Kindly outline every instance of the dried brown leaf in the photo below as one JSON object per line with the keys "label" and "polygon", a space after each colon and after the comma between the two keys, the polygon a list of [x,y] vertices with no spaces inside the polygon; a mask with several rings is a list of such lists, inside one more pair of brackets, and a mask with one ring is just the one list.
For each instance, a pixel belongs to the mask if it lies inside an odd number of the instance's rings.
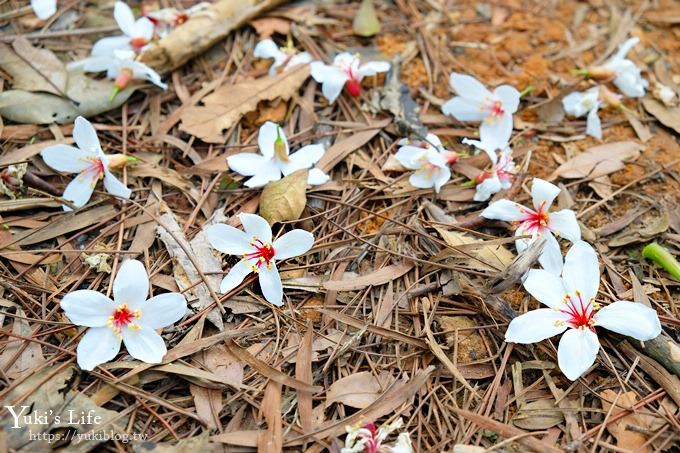
{"label": "dried brown leaf", "polygon": [[596,178],[619,170],[623,168],[624,162],[635,160],[644,146],[636,142],[628,141],[622,141],[605,144],[593,147],[567,161],[559,167],[550,177],[551,180],[560,177],[568,179],[588,178]]}
{"label": "dried brown leaf", "polygon": [[660,121],[664,125],[675,130],[678,133],[680,133],[680,106],[670,107],[666,107],[660,101],[647,97],[643,99],[643,105],[646,110]]}
{"label": "dried brown leaf", "polygon": [[306,195],[308,172],[307,168],[295,172],[287,176],[280,180],[271,182],[265,186],[261,193],[259,211],[261,216],[267,220],[271,225],[277,222],[295,220],[299,219],[303,211],[307,201]]}
{"label": "dried brown leaf", "polygon": [[398,278],[410,271],[414,265],[412,262],[404,262],[399,264],[387,266],[365,275],[341,280],[329,280],[323,283],[324,288],[333,291],[352,291],[364,288],[370,286],[382,285]]}
{"label": "dried brown leaf", "polygon": [[327,408],[334,403],[339,403],[356,408],[362,409],[368,407],[375,401],[376,401],[395,380],[389,373],[381,373],[378,377],[374,376],[372,372],[366,371],[352,374],[334,381],[330,386],[326,393],[326,400],[325,404]]}

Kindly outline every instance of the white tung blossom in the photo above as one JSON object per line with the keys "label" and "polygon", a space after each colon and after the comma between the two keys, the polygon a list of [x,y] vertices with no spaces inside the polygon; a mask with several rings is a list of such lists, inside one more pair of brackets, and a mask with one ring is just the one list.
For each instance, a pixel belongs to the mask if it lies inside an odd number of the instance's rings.
{"label": "white tung blossom", "polygon": [[635,63],[630,60],[625,58],[626,54],[639,42],[639,38],[635,37],[629,39],[621,45],[617,53],[601,66],[605,71],[609,71],[614,78],[613,81],[614,85],[627,97],[641,97],[645,95],[645,90],[648,86],[648,81],[642,78],[640,69]]}
{"label": "white tung blossom", "polygon": [[534,178],[531,191],[533,209],[526,207],[507,199],[501,199],[490,204],[480,215],[486,218],[511,222],[517,226],[515,236],[531,235],[530,239],[518,238],[515,244],[519,253],[523,251],[539,236],[546,235],[547,243],[539,259],[544,268],[560,275],[562,264],[562,257],[559,245],[552,234],[556,234],[572,242],[580,241],[581,233],[574,211],[567,209],[556,212],[550,212],[550,207],[560,192],[560,188],[540,178]]}
{"label": "white tung blossom", "polygon": [[403,420],[401,418],[392,423],[383,425],[379,428],[373,423],[355,425],[346,427],[347,434],[345,440],[345,446],[341,449],[341,453],[413,453],[413,447],[408,432],[403,432],[399,434],[396,444],[391,446],[384,443],[387,437],[393,432],[401,428],[403,424]]}
{"label": "white tung blossom", "polygon": [[571,380],[576,380],[594,364],[600,346],[596,330],[597,326],[643,341],[650,340],[661,334],[661,325],[655,310],[641,303],[625,301],[617,301],[602,308],[595,300],[600,282],[600,275],[596,253],[591,246],[582,241],[576,241],[566,255],[561,277],[546,270],[534,269],[530,270],[524,283],[525,289],[540,302],[548,307],[534,310],[513,319],[508,327],[505,336],[507,342],[526,344],[538,342],[565,332],[560,339],[558,349],[558,364],[565,376]]}
{"label": "white tung blossom", "polygon": [[355,97],[359,96],[361,89],[361,82],[365,76],[373,76],[379,73],[388,71],[390,68],[390,63],[377,61],[362,63],[358,55],[353,55],[348,52],[343,52],[336,56],[332,65],[327,65],[320,61],[315,61],[311,63],[311,75],[317,82],[322,84],[322,92],[325,98],[331,103],[335,102],[344,86],[350,96]]}
{"label": "white tung blossom", "polygon": [[462,139],[463,144],[472,145],[484,151],[492,162],[492,168],[488,171],[482,171],[475,181],[476,185],[476,192],[473,198],[476,201],[486,201],[494,194],[502,190],[510,189],[515,169],[515,165],[510,147],[506,144],[497,155],[494,141],[491,143],[482,141],[467,139]]}
{"label": "white tung blossom", "polygon": [[148,18],[144,17],[135,20],[132,11],[126,3],[119,1],[114,5],[114,17],[123,35],[103,38],[96,42],[93,47],[91,52],[92,56],[112,56],[115,50],[131,50],[137,52],[142,51],[149,43],[153,37],[154,29],[154,25]]}
{"label": "white tung blossom", "polygon": [[43,20],[47,19],[56,13],[57,9],[57,0],[31,0],[31,6],[35,14],[39,19]]}
{"label": "white tung blossom", "polygon": [[136,260],[126,260],[121,264],[113,284],[113,300],[98,292],[91,290],[78,290],[67,294],[61,302],[61,307],[73,324],[90,327],[77,346],[77,361],[82,370],[91,370],[98,365],[110,361],[118,354],[122,341],[133,358],[149,363],[160,363],[167,350],[163,339],[155,330],[171,325],[186,315],[187,307],[184,295],[177,293],[167,293],[146,299],[149,289],[148,276],[143,264]]}
{"label": "white tung blossom", "polygon": [[136,54],[130,50],[114,50],[113,55],[101,56],[94,56],[78,61],[70,63],[67,67],[71,70],[81,70],[85,72],[105,72],[108,78],[115,80],[118,91],[125,89],[130,80],[134,79],[145,80],[150,82],[163,89],[167,89],[167,84],[163,83],[159,74],[155,71],[140,61],[135,60]]}
{"label": "white tung blossom", "polygon": [[598,139],[602,139],[602,133],[601,122],[598,114],[598,110],[602,103],[600,99],[600,88],[596,86],[582,92],[573,92],[563,98],[562,103],[564,109],[566,113],[577,118],[587,114],[587,120],[586,133]]}
{"label": "white tung blossom", "polygon": [[428,134],[423,142],[416,142],[403,139],[398,142],[401,146],[397,152],[395,157],[405,168],[416,171],[409,177],[409,181],[414,187],[421,188],[433,188],[438,194],[442,186],[451,178],[451,172],[449,168],[449,163],[454,163],[457,157],[455,152],[448,151],[444,149],[439,138],[433,134]]}
{"label": "white tung blossom", "polygon": [[453,116],[460,121],[481,122],[480,131],[480,140],[493,148],[502,150],[506,148],[512,134],[513,124],[512,114],[517,111],[520,99],[520,94],[514,87],[507,85],[501,85],[491,92],[475,78],[465,74],[454,73],[450,74],[450,83],[457,95],[445,103],[441,108],[444,114]]}
{"label": "white tung blossom", "polygon": [[[40,154],[47,165],[60,172],[78,174],[68,185],[64,191],[63,198],[70,201],[78,208],[84,206],[89,200],[99,179],[103,179],[105,189],[110,193],[119,197],[130,198],[131,191],[111,173],[111,167],[120,165],[127,159],[122,155],[108,156],[103,153],[95,130],[91,123],[79,115],[74,122],[73,137],[78,147],[60,144],[47,147]],[[64,204],[63,209],[70,212],[71,208]]]}
{"label": "white tung blossom", "polygon": [[314,240],[313,234],[300,229],[292,230],[276,240],[272,241],[272,231],[267,221],[261,217],[253,214],[242,213],[238,216],[245,231],[224,224],[217,224],[209,226],[206,230],[206,235],[212,247],[225,254],[242,256],[241,260],[235,265],[231,269],[221,282],[220,291],[226,293],[235,288],[252,272],[258,274],[260,286],[265,299],[276,306],[281,306],[283,302],[283,288],[276,262],[304,254],[312,247]]}
{"label": "white tung blossom", "polygon": [[292,43],[284,47],[279,48],[272,39],[264,39],[256,45],[253,55],[257,58],[274,60],[269,69],[269,75],[274,77],[279,71],[286,71],[296,66],[309,63],[313,60],[308,52],[298,52],[292,45]]}
{"label": "white tung blossom", "polygon": [[265,185],[269,182],[278,180],[298,170],[309,168],[308,183],[312,185],[323,184],[329,180],[329,176],[319,169],[311,168],[314,164],[320,160],[324,153],[324,147],[320,144],[315,144],[304,146],[294,153],[289,153],[289,145],[284,132],[278,124],[268,121],[260,127],[258,138],[259,149],[261,154],[249,153],[240,153],[226,158],[229,168],[242,175],[251,177],[244,183],[248,187],[260,187]]}

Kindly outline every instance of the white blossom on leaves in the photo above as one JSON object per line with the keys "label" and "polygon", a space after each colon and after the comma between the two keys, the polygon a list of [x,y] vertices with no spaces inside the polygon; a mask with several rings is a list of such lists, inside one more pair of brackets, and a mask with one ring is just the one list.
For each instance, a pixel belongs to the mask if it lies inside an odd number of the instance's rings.
{"label": "white blossom on leaves", "polygon": [[320,160],[325,151],[323,145],[315,144],[304,146],[294,153],[289,153],[289,145],[284,132],[278,124],[268,121],[260,127],[258,138],[258,145],[261,154],[249,153],[240,153],[227,158],[228,167],[241,175],[250,177],[244,184],[248,187],[260,187],[265,185],[269,182],[278,180],[298,170],[309,168],[308,183],[312,185],[323,184],[329,180],[329,176],[319,169],[312,168],[314,164]]}
{"label": "white blossom on leaves", "polygon": [[642,78],[640,68],[632,61],[626,58],[627,53],[639,42],[639,38],[635,37],[629,39],[620,46],[616,54],[612,57],[600,67],[591,69],[596,73],[600,72],[608,76],[613,77],[613,82],[623,95],[634,98],[644,96],[646,88],[648,87],[648,81]]}
{"label": "white blossom on leaves", "polygon": [[453,73],[449,76],[451,87],[456,91],[456,96],[446,102],[442,107],[442,113],[453,116],[460,121],[481,122],[480,131],[480,139],[490,147],[503,150],[509,142],[513,127],[512,115],[517,111],[520,99],[520,94],[514,87],[507,85],[501,85],[491,92],[475,78],[465,74]]}
{"label": "white blossom on leaves", "polygon": [[[103,153],[95,130],[91,123],[82,117],[77,117],[74,123],[73,137],[78,147],[60,144],[47,147],[41,153],[43,160],[52,168],[60,172],[79,174],[68,184],[62,197],[78,208],[84,206],[90,199],[98,180],[103,179],[104,187],[106,191],[118,197],[129,198],[131,191],[111,173],[111,168],[125,163],[127,157],[120,155],[108,156]],[[63,209],[67,211],[72,209],[64,204]]]}
{"label": "white blossom on leaves", "polygon": [[661,325],[656,311],[644,304],[626,301],[616,301],[602,308],[595,300],[600,282],[600,275],[596,253],[591,246],[582,241],[576,241],[565,257],[561,277],[547,270],[535,269],[530,270],[524,283],[525,289],[540,302],[548,307],[530,311],[513,319],[508,327],[505,336],[507,342],[526,344],[538,342],[565,332],[559,341],[558,352],[558,363],[561,370],[569,380],[576,380],[594,364],[600,346],[595,327],[599,326],[641,341],[651,340],[661,334]]}
{"label": "white blossom on leaves", "polygon": [[43,20],[47,19],[56,13],[57,9],[57,0],[31,0],[31,6],[35,14],[39,19]]}
{"label": "white blossom on leaves", "polygon": [[114,17],[123,35],[102,38],[94,44],[91,53],[94,56],[112,56],[115,50],[131,50],[137,52],[142,51],[149,43],[153,37],[154,29],[154,25],[148,18],[144,17],[135,20],[133,13],[129,6],[121,1],[116,1],[114,8]]}
{"label": "white blossom on leaves", "polygon": [[378,61],[362,63],[358,55],[353,55],[348,52],[343,52],[336,56],[332,65],[327,65],[320,61],[315,61],[311,63],[311,75],[317,82],[322,84],[322,92],[325,98],[331,103],[335,102],[344,86],[350,96],[357,97],[361,91],[361,82],[364,77],[377,75],[375,74],[385,72],[390,69],[390,64],[386,62],[378,62]]}
{"label": "white blossom on leaves", "polygon": [[314,240],[313,234],[300,229],[292,230],[274,241],[272,237],[272,231],[267,221],[258,215],[242,213],[238,216],[245,231],[223,224],[210,225],[206,230],[206,234],[211,246],[224,254],[242,256],[241,260],[235,265],[231,269],[221,282],[220,291],[226,293],[237,287],[250,273],[257,273],[260,286],[265,299],[274,305],[279,306],[283,305],[283,288],[276,262],[304,254],[312,247]]}
{"label": "white blossom on leaves", "polygon": [[409,178],[409,182],[415,187],[420,188],[433,188],[438,193],[443,185],[450,179],[451,175],[449,164],[454,163],[457,158],[457,154],[451,151],[447,151],[442,145],[440,140],[435,134],[428,134],[424,141],[415,141],[404,139],[400,140],[399,144],[401,145],[395,156],[400,163],[406,168],[415,171]]}
{"label": "white blossom on leaves", "polygon": [[401,418],[393,423],[383,425],[379,428],[373,423],[355,425],[346,427],[347,434],[345,440],[345,446],[341,449],[341,453],[412,453],[413,450],[411,441],[407,432],[400,433],[394,447],[383,443],[391,433],[401,428],[404,423]]}
{"label": "white blossom on leaves", "polygon": [[274,60],[269,69],[269,75],[274,76],[280,71],[286,71],[298,65],[311,63],[312,59],[311,55],[307,52],[298,52],[292,45],[292,43],[284,47],[279,48],[272,39],[265,39],[257,43],[253,54],[256,58],[269,59]]}
{"label": "white blossom on leaves", "polygon": [[77,361],[82,370],[91,370],[98,365],[110,361],[118,354],[122,341],[132,357],[147,363],[160,363],[167,350],[164,341],[156,330],[170,325],[181,319],[186,314],[187,306],[184,296],[178,293],[167,293],[146,299],[149,289],[149,280],[143,264],[136,260],[126,260],[121,264],[113,284],[113,300],[98,292],[91,290],[78,290],[67,294],[61,302],[61,307],[72,323],[90,328],[77,344]]}
{"label": "white blossom on leaves", "polygon": [[531,235],[529,239],[519,238],[515,241],[518,252],[522,252],[539,236],[546,235],[547,243],[539,259],[543,267],[559,275],[562,264],[562,257],[559,245],[553,235],[554,234],[574,242],[581,240],[581,232],[574,210],[566,209],[555,212],[549,212],[553,202],[560,192],[560,188],[542,179],[534,178],[531,191],[533,209],[526,207],[507,199],[501,199],[490,204],[480,215],[486,218],[511,222],[517,226],[515,236]]}
{"label": "white blossom on leaves", "polygon": [[589,89],[583,92],[573,92],[563,98],[562,103],[564,109],[566,113],[577,118],[587,114],[587,120],[586,133],[598,139],[602,139],[602,133],[601,122],[598,114],[598,110],[602,103],[600,99],[600,90],[597,86]]}
{"label": "white blossom on leaves", "polygon": [[474,146],[484,151],[492,162],[492,168],[481,172],[474,182],[476,183],[476,192],[473,198],[476,201],[486,201],[494,194],[502,190],[511,188],[515,170],[515,165],[510,147],[506,145],[497,154],[495,144],[482,141],[467,139],[463,139],[463,143]]}

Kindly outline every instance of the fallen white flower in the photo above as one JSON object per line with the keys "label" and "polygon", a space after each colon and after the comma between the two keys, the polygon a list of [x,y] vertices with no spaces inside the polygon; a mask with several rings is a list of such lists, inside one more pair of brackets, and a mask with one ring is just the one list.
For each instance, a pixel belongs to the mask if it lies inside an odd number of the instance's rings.
{"label": "fallen white flower", "polygon": [[265,299],[274,305],[279,306],[283,305],[283,289],[276,262],[304,254],[313,246],[314,238],[312,234],[299,228],[289,232],[272,242],[272,231],[267,221],[258,215],[242,213],[238,215],[245,232],[225,224],[216,224],[209,226],[206,230],[206,235],[212,247],[225,254],[242,256],[241,261],[234,265],[222,281],[220,287],[221,293],[226,293],[237,287],[251,272],[258,274],[260,286]]}
{"label": "fallen white flower", "polygon": [[472,145],[484,151],[491,161],[492,165],[491,170],[482,172],[475,180],[476,186],[476,192],[473,198],[476,201],[486,201],[494,194],[502,190],[508,189],[511,187],[515,169],[515,164],[512,157],[512,152],[507,142],[497,155],[495,141],[491,143],[482,141],[467,139],[462,139],[463,144]]}
{"label": "fallen white flower", "polygon": [[390,68],[390,63],[377,61],[362,63],[358,55],[353,55],[348,52],[343,52],[336,56],[332,65],[327,65],[320,61],[315,61],[311,63],[311,75],[317,82],[322,84],[322,92],[325,98],[331,103],[335,101],[345,86],[349,95],[353,97],[359,96],[361,89],[361,82],[365,76],[373,76],[379,73],[388,71]]}
{"label": "fallen white flower", "polygon": [[399,143],[401,146],[397,152],[395,157],[405,168],[416,171],[409,178],[410,184],[418,188],[433,188],[438,194],[442,186],[451,178],[451,172],[449,168],[449,163],[454,163],[457,157],[456,153],[445,150],[437,136],[433,134],[428,134],[423,142],[415,142],[403,139]]}
{"label": "fallen white flower", "polygon": [[31,0],[31,6],[35,14],[39,19],[43,20],[47,19],[56,13],[57,9],[57,0]]}
{"label": "fallen white flower", "polygon": [[577,118],[587,114],[587,122],[586,133],[598,139],[602,139],[602,133],[601,122],[598,114],[598,110],[602,104],[600,100],[600,91],[599,87],[595,86],[583,92],[573,92],[563,98],[562,103],[564,109],[566,113]]}
{"label": "fallen white flower", "polygon": [[115,50],[131,50],[137,52],[142,51],[149,43],[153,37],[154,25],[148,18],[144,17],[135,20],[133,13],[129,6],[121,1],[116,1],[114,8],[114,17],[120,29],[125,34],[118,36],[102,38],[95,43],[91,52],[92,56],[112,56]]}
{"label": "fallen white flower", "polygon": [[573,381],[579,378],[595,361],[600,346],[595,327],[599,326],[641,341],[646,341],[657,337],[661,332],[661,325],[655,310],[641,303],[618,301],[601,308],[595,300],[600,283],[600,273],[596,254],[592,247],[583,241],[578,241],[571,247],[565,259],[561,277],[546,270],[536,269],[530,270],[524,283],[525,289],[540,302],[549,307],[530,311],[513,319],[508,327],[505,336],[507,342],[526,344],[538,342],[566,331],[560,340],[558,348],[558,365],[567,378]]}
{"label": "fallen white flower", "polygon": [[91,290],[78,290],[67,294],[60,303],[61,307],[72,323],[90,328],[81,339],[77,348],[77,363],[84,370],[92,370],[98,365],[112,360],[119,353],[122,340],[132,357],[147,363],[160,363],[167,350],[163,339],[155,330],[168,326],[179,320],[186,314],[187,308],[185,297],[178,293],[167,293],[146,299],[149,289],[149,280],[143,264],[136,260],[126,260],[121,264],[113,284],[113,300],[98,292]]}
{"label": "fallen white flower", "polygon": [[450,83],[457,95],[445,103],[441,108],[444,114],[453,116],[460,121],[481,122],[480,131],[480,140],[490,147],[503,150],[509,142],[513,127],[512,114],[517,111],[520,99],[520,94],[514,87],[507,85],[500,85],[492,93],[475,78],[465,74],[453,73],[450,76]]}
{"label": "fallen white flower", "polygon": [[[103,153],[95,130],[91,123],[79,115],[74,122],[73,137],[78,147],[61,144],[49,146],[41,152],[42,159],[52,168],[60,172],[79,174],[68,185],[63,194],[63,198],[70,201],[78,208],[83,206],[88,202],[99,179],[103,179],[106,191],[121,198],[130,198],[131,191],[111,173],[110,169],[124,164],[128,158],[122,155],[107,156]],[[63,205],[64,211],[72,211],[69,206]]]}
{"label": "fallen white flower", "polygon": [[269,69],[269,76],[275,76],[279,70],[286,71],[298,65],[311,63],[312,59],[311,55],[307,52],[297,52],[290,42],[288,46],[279,48],[272,39],[265,39],[257,43],[255,47],[253,55],[257,58],[266,59],[273,59],[274,61]]}
{"label": "fallen white flower", "polygon": [[308,183],[312,185],[323,184],[329,180],[329,176],[319,169],[311,168],[314,164],[320,160],[324,153],[324,145],[316,144],[308,145],[301,148],[295,153],[289,154],[289,145],[284,132],[278,124],[268,121],[259,128],[258,143],[261,154],[249,153],[240,153],[227,158],[228,167],[241,175],[252,177],[245,182],[246,187],[261,187],[271,181],[275,181],[296,171],[306,168],[310,169],[308,176]]}

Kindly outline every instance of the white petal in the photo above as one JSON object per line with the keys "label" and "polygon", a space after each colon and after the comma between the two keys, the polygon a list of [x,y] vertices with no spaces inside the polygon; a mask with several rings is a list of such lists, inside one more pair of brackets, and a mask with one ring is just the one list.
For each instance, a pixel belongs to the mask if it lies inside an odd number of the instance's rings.
{"label": "white petal", "polygon": [[452,116],[461,121],[479,122],[484,120],[489,114],[489,112],[485,110],[480,102],[459,96],[455,96],[447,101],[442,106],[442,112],[446,115]]}
{"label": "white petal", "polygon": [[[77,208],[84,206],[90,199],[97,182],[97,174],[93,172],[84,172],[75,177],[67,186],[62,196],[64,199],[68,200]],[[64,205],[64,210],[69,211],[72,210],[65,205]]]}
{"label": "white petal", "polygon": [[81,116],[79,116],[74,120],[73,138],[80,149],[90,153],[98,153],[101,149],[99,140],[96,131],[90,122]]}
{"label": "white petal", "polygon": [[485,201],[489,199],[492,194],[496,193],[501,190],[501,183],[498,177],[489,177],[481,183],[476,185],[476,192],[473,198],[475,202],[476,201]]}
{"label": "white petal", "polygon": [[468,75],[457,73],[452,73],[450,76],[450,81],[451,87],[455,90],[457,95],[469,99],[483,103],[492,97],[492,94],[483,84],[473,77]]}
{"label": "white petal", "polygon": [[131,356],[146,363],[160,363],[167,351],[164,341],[152,328],[142,323],[141,328],[137,329],[128,327],[122,329],[123,341],[128,351]]}
{"label": "white petal", "polygon": [[253,247],[249,244],[252,238],[242,231],[229,225],[219,223],[208,226],[205,230],[206,236],[212,247],[223,253],[231,255],[243,255],[252,251]]}
{"label": "white petal", "polygon": [[127,304],[132,311],[137,308],[146,300],[149,289],[149,279],[144,265],[138,260],[129,259],[122,262],[114,280],[113,287],[113,298],[116,305]]}
{"label": "white petal", "polygon": [[395,156],[398,161],[407,169],[416,170],[421,168],[420,160],[424,155],[426,151],[422,148],[418,147],[409,145],[404,145],[399,148]]}
{"label": "white petal", "polygon": [[627,40],[621,44],[617,52],[609,61],[624,59],[627,54],[639,41],[639,37],[632,37]]}
{"label": "white petal", "polygon": [[132,32],[131,36],[134,38],[143,38],[147,40],[152,40],[154,30],[154,26],[152,21],[146,17],[142,17],[133,22]]}
{"label": "white petal", "polygon": [[311,63],[312,59],[311,55],[307,52],[301,52],[291,57],[285,67],[285,70],[288,70],[294,67],[302,64],[306,64]]}
{"label": "white petal", "polygon": [[538,259],[543,269],[558,277],[561,275],[563,266],[563,258],[559,244],[555,237],[548,231],[543,234],[546,239],[546,243],[542,252]]}
{"label": "white petal", "polygon": [[39,19],[43,20],[47,19],[56,13],[57,7],[57,0],[31,0],[31,6],[35,14]]}
{"label": "white petal", "polygon": [[140,323],[153,329],[159,329],[173,324],[181,319],[187,313],[187,303],[185,297],[179,293],[167,293],[155,296],[140,305],[141,316]]}
{"label": "white petal", "polygon": [[264,158],[267,159],[258,169],[256,174],[245,182],[244,185],[251,188],[263,186],[272,181],[276,181],[281,179],[281,169],[275,160],[270,158]]}
{"label": "white petal", "polygon": [[79,173],[89,167],[91,163],[90,159],[94,158],[97,154],[66,145],[61,144],[49,146],[41,152],[41,156],[47,165],[60,172],[67,173]]}
{"label": "white petal", "polygon": [[548,228],[555,233],[564,238],[572,242],[580,241],[581,237],[581,231],[574,211],[567,209],[549,214],[548,223]]}
{"label": "white petal", "polygon": [[433,176],[433,173],[422,170],[418,170],[412,174],[409,178],[409,183],[413,186],[417,188],[421,188],[425,189],[434,187],[435,183]]}
{"label": "white petal", "polygon": [[435,192],[439,193],[442,187],[449,181],[451,176],[451,170],[447,167],[443,167],[433,171],[433,180]]}
{"label": "white petal", "polygon": [[67,70],[72,71],[97,72],[107,71],[117,66],[117,60],[113,59],[109,56],[96,56],[77,61],[67,64]]}
{"label": "white petal", "polygon": [[223,295],[227,293],[241,284],[247,275],[248,275],[253,271],[249,265],[246,261],[241,260],[237,264],[233,266],[229,272],[224,278],[221,283],[220,287],[220,291]]}
{"label": "white petal", "polygon": [[263,156],[270,157],[274,157],[275,145],[276,140],[280,137],[285,144],[286,154],[288,154],[289,150],[288,142],[284,132],[279,125],[271,121],[267,121],[260,127],[258,137],[258,146]]}
{"label": "white petal", "polygon": [[597,311],[594,317],[596,325],[621,334],[643,341],[654,339],[661,333],[661,325],[657,314],[655,310],[641,303],[622,301],[617,301]]}
{"label": "white petal", "polygon": [[487,146],[491,149],[498,149],[502,150],[507,147],[512,133],[513,126],[512,115],[506,112],[499,117],[493,118],[490,117],[481,124],[480,129],[480,136],[482,143],[488,144]]}
{"label": "white petal", "polygon": [[90,371],[98,365],[112,360],[119,353],[121,339],[109,327],[97,327],[95,328],[90,328],[81,339],[77,348],[77,362],[81,369]]}
{"label": "white petal", "polygon": [[106,326],[109,318],[115,309],[113,301],[104,295],[96,291],[90,290],[78,290],[67,294],[62,300],[60,304],[66,315],[72,323],[82,326],[93,327],[101,327]]}
{"label": "white petal", "polygon": [[304,254],[311,248],[314,242],[314,236],[310,233],[304,230],[296,229],[285,234],[275,241],[273,245],[275,252],[275,260],[279,261]]}
{"label": "white petal", "polygon": [[566,255],[563,271],[562,275],[565,287],[570,293],[580,292],[584,301],[587,302],[596,296],[600,281],[600,275],[597,256],[595,251],[590,245],[583,241],[576,241]]}
{"label": "white petal", "polygon": [[361,64],[357,72],[360,79],[364,77],[377,75],[375,74],[389,71],[390,67],[390,63],[379,61],[374,62],[368,62]]}
{"label": "white petal", "polygon": [[260,268],[259,277],[259,281],[262,292],[266,300],[276,306],[283,306],[283,288],[278,270],[275,264],[271,263],[270,267],[263,266]]}
{"label": "white petal", "polygon": [[298,170],[306,168],[311,168],[314,164],[320,160],[324,153],[324,146],[320,144],[311,144],[313,145],[308,145],[301,148],[296,152],[289,155],[289,162],[286,162],[281,165],[282,171],[284,175],[288,175]]}
{"label": "white petal", "polygon": [[597,335],[589,329],[569,329],[562,337],[559,343],[558,350],[558,364],[561,370],[566,377],[573,381],[577,380],[582,374],[590,368],[595,361],[599,348],[599,341]]}
{"label": "white petal", "polygon": [[428,133],[425,138],[425,142],[431,146],[438,149],[443,148],[443,146],[439,137],[432,133]]}
{"label": "white petal", "polygon": [[133,13],[130,7],[125,3],[120,1],[116,1],[114,8],[114,17],[120,29],[129,37],[134,37],[134,25],[135,21]]}
{"label": "white petal", "polygon": [[510,114],[515,113],[518,108],[520,100],[520,94],[518,90],[513,87],[509,85],[501,85],[495,89],[493,93],[493,97],[501,101],[503,110]]}
{"label": "white petal", "polygon": [[540,178],[534,178],[532,184],[531,192],[533,205],[536,210],[542,209],[544,211],[548,211],[554,200],[559,194],[561,190],[559,187]]}
{"label": "white petal", "polygon": [[247,235],[252,238],[253,237],[258,239],[265,243],[271,243],[272,239],[272,233],[271,228],[266,220],[258,215],[245,213],[240,213],[239,218]]}
{"label": "white petal", "polygon": [[515,343],[526,344],[535,343],[559,334],[565,331],[568,326],[565,321],[569,320],[569,316],[556,310],[548,308],[543,308],[530,311],[513,319],[509,325],[505,335],[505,341]]}
{"label": "white petal", "polygon": [[308,184],[313,185],[320,185],[324,184],[330,180],[330,176],[321,170],[317,168],[311,168],[308,174]]}
{"label": "white petal", "polygon": [[488,219],[501,220],[510,222],[514,221],[518,221],[525,217],[528,212],[527,208],[515,202],[506,199],[502,199],[491,203],[486,209],[484,209],[480,215]]}
{"label": "white petal", "polygon": [[261,173],[262,168],[266,168],[271,161],[271,157],[266,157],[258,154],[248,153],[240,153],[228,157],[227,162],[230,169],[241,175],[248,176],[252,176]]}
{"label": "white petal", "polygon": [[257,58],[265,59],[269,59],[271,58],[276,59],[282,53],[278,46],[270,39],[265,39],[259,42],[258,42],[254,49],[253,56]]}
{"label": "white petal", "polygon": [[584,102],[586,95],[582,92],[573,92],[565,96],[562,100],[562,105],[565,112],[570,115],[575,117],[579,117],[586,113],[589,109],[585,108]]}
{"label": "white petal", "polygon": [[638,68],[631,62],[634,67],[617,75],[613,82],[625,96],[635,98],[644,96],[646,87],[649,85],[641,76]]}
{"label": "white petal", "polygon": [[128,188],[119,180],[105,167],[105,172],[104,179],[103,183],[105,188],[110,194],[127,199],[129,199],[131,194],[131,189]]}
{"label": "white petal", "polygon": [[554,309],[558,309],[562,308],[566,296],[566,292],[561,278],[546,270],[540,269],[532,269],[528,271],[527,276],[523,284],[524,288],[537,300],[547,306]]}
{"label": "white petal", "polygon": [[598,115],[598,108],[594,108],[589,111],[587,118],[586,133],[589,135],[601,140],[602,138],[602,132],[601,121]]}
{"label": "white petal", "polygon": [[333,103],[337,99],[349,77],[348,77],[346,73],[334,67],[325,65],[320,62],[311,62],[311,75],[317,82],[322,83],[322,93],[329,103]]}
{"label": "white petal", "polygon": [[145,80],[150,82],[162,89],[167,89],[167,84],[163,83],[159,74],[151,68],[144,64],[138,61],[130,61],[125,63],[125,66],[132,70],[133,74],[133,78]]}
{"label": "white petal", "polygon": [[94,45],[91,51],[91,56],[113,56],[115,51],[116,50],[131,49],[129,36],[122,35],[121,36],[107,37],[98,40]]}

